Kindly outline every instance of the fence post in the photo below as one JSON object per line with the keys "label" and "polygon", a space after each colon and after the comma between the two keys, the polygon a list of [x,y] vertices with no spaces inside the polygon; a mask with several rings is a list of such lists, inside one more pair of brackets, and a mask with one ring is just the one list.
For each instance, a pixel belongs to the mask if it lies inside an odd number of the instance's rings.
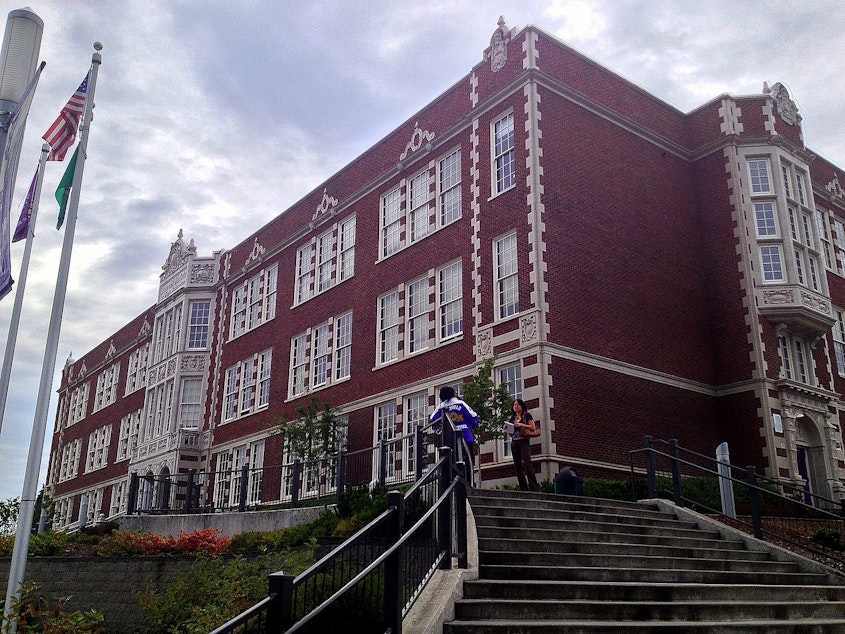
{"label": "fence post", "polygon": [[380,487],[383,488],[386,486],[387,458],[387,446],[384,440],[379,440],[378,446],[379,456],[379,470],[378,479]]}
{"label": "fence post", "polygon": [[746,470],[749,487],[750,510],[751,514],[754,536],[760,539],[763,537],[760,508],[759,492],[757,488],[755,468],[749,465]]}
{"label": "fence post", "polygon": [[458,553],[457,564],[459,568],[464,569],[468,567],[467,519],[466,502],[467,498],[466,477],[466,462],[463,467],[464,471],[464,477],[459,479],[453,496],[455,503],[455,528]]}
{"label": "fence post", "polygon": [[347,455],[345,451],[341,451],[338,455],[337,480],[336,484],[337,496],[337,503],[340,504],[345,490],[347,463]]}
{"label": "fence post", "polygon": [[416,480],[420,480],[423,476],[425,464],[425,456],[426,448],[424,444],[424,436],[421,423],[416,425],[415,432],[416,460]]}
{"label": "fence post", "polygon": [[244,512],[246,509],[246,501],[248,486],[249,468],[246,464],[241,467],[239,494],[238,512]]}
{"label": "fence post", "polygon": [[656,476],[653,452],[653,440],[652,436],[645,436],[646,452],[647,481],[649,498],[654,500],[657,496]]}
{"label": "fence post", "polygon": [[[452,568],[452,543],[451,524],[452,520],[451,503],[448,501],[440,506],[437,513],[438,535],[438,547],[444,555],[438,568],[447,570]],[[452,450],[447,447],[440,447],[440,456],[446,459],[442,461],[438,481],[438,499],[448,487],[451,479],[452,459]]]}
{"label": "fence post", "polygon": [[301,472],[302,468],[300,459],[296,458],[293,463],[291,478],[291,508],[298,506],[301,481]]}
{"label": "fence post", "polygon": [[139,485],[139,477],[136,471],[130,474],[130,481],[127,504],[127,515],[132,515],[136,510],[137,500]]}
{"label": "fence post", "polygon": [[[384,566],[384,612],[385,630],[397,634],[402,634],[402,614],[403,572],[404,556],[403,549],[399,548],[391,556],[386,559]],[[388,500],[388,507],[394,511],[388,518],[386,525],[386,547],[390,548],[399,541],[403,533],[404,501],[404,495],[399,491],[390,491],[387,496]]]}
{"label": "fence post", "polygon": [[190,513],[193,511],[194,503],[194,487],[195,469],[189,469],[187,477],[186,490],[184,508],[185,513]]}
{"label": "fence post", "polygon": [[161,484],[161,510],[168,512],[170,508],[171,480],[169,474],[163,477]]}
{"label": "fence post", "polygon": [[680,507],[684,507],[680,469],[678,446],[678,442],[675,438],[669,441],[672,455],[672,472],[674,499],[676,505]]}
{"label": "fence post", "polygon": [[294,575],[282,572],[276,572],[268,575],[269,595],[276,595],[276,599],[268,607],[265,633],[270,634],[286,631],[293,625],[293,589]]}

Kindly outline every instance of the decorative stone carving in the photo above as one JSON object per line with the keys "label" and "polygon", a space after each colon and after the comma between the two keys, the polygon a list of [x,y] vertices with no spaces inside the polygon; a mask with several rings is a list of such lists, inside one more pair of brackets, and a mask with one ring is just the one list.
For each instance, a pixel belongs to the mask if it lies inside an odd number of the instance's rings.
{"label": "decorative stone carving", "polygon": [[83,362],[80,368],[79,372],[79,376],[80,378],[86,376],[88,371],[85,362]]}
{"label": "decorative stone carving", "polygon": [[317,207],[313,216],[312,221],[321,215],[329,212],[333,213],[334,208],[337,204],[338,200],[328,195],[326,189],[324,188],[323,196],[321,202]]}
{"label": "decorative stone carving", "polygon": [[187,373],[200,373],[204,371],[205,367],[205,355],[197,354],[195,355],[182,355],[180,358],[180,374]]}
{"label": "decorative stone carving", "polygon": [[191,267],[190,278],[190,283],[195,284],[212,284],[214,281],[214,264],[209,262],[205,262],[201,263],[193,263]]}
{"label": "decorative stone carving", "polygon": [[183,239],[183,232],[180,228],[176,242],[172,242],[170,252],[165,263],[162,267],[165,275],[176,269],[188,257],[196,255],[196,248],[194,244],[193,239],[186,245]]}
{"label": "decorative stone carving", "polygon": [[422,146],[425,140],[427,150],[430,150],[431,146],[430,143],[435,137],[434,133],[428,131],[424,131],[419,127],[418,122],[415,122],[415,128],[410,140],[406,145],[404,152],[400,156],[400,170],[401,168],[401,161],[405,159],[410,153],[415,152]]}
{"label": "decorative stone carving", "polygon": [[521,344],[529,343],[536,340],[538,338],[537,313],[520,318],[520,326]]}
{"label": "decorative stone carving", "polygon": [[798,112],[797,106],[791,98],[787,89],[779,81],[770,87],[764,81],[763,94],[770,94],[775,101],[777,108],[777,112],[784,122],[790,125],[794,125],[802,120],[802,116]]}
{"label": "decorative stone carving", "polygon": [[107,360],[114,356],[116,352],[116,349],[113,343],[113,339],[110,342],[109,348],[106,353],[105,358],[105,360]]}
{"label": "decorative stone carving", "polygon": [[252,262],[261,259],[266,250],[259,242],[257,236],[254,240],[254,244],[250,254],[246,259],[245,266],[248,266]]}
{"label": "decorative stone carving", "polygon": [[788,304],[794,302],[793,290],[788,288],[786,289],[763,290],[762,297],[765,304]]}
{"label": "decorative stone carving", "polygon": [[507,61],[507,47],[510,41],[510,31],[507,27],[503,16],[499,16],[498,27],[494,32],[491,38],[488,57],[491,63],[491,71],[495,73],[502,69]]}
{"label": "decorative stone carving", "polygon": [[802,292],[801,295],[802,305],[827,315],[831,314],[831,309],[830,302],[826,300],[826,298],[806,292]]}
{"label": "decorative stone carving", "polygon": [[490,358],[493,354],[493,334],[492,329],[486,329],[479,332],[477,338],[477,354],[478,358],[483,359]]}
{"label": "decorative stone carving", "polygon": [[150,335],[152,331],[152,327],[149,322],[145,317],[144,321],[136,337],[138,340],[146,337]]}
{"label": "decorative stone carving", "polygon": [[833,196],[841,198],[845,198],[845,191],[840,184],[838,180],[838,175],[834,173],[834,177],[824,188]]}

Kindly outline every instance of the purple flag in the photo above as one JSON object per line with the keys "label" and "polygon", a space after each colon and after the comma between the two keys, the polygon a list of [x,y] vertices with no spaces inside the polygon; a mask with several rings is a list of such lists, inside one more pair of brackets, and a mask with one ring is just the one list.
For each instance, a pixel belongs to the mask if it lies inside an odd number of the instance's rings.
{"label": "purple flag", "polygon": [[28,234],[32,208],[38,175],[38,168],[37,168],[24,203],[12,240],[12,242],[16,242],[25,239]]}

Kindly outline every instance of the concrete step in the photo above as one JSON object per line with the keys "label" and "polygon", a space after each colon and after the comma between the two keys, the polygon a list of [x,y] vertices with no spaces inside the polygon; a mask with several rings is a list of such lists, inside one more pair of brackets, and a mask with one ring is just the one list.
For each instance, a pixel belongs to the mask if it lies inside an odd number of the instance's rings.
{"label": "concrete step", "polygon": [[554,620],[544,621],[536,620],[502,621],[490,620],[454,621],[444,624],[443,634],[626,634],[842,634],[844,620],[834,619],[813,619],[790,621],[765,620],[740,622],[724,621],[697,622],[657,621],[623,621],[609,622]]}
{"label": "concrete step", "polygon": [[742,542],[737,541],[690,539],[679,544],[677,539],[662,543],[626,543],[621,548],[619,543],[603,541],[539,541],[524,539],[498,538],[491,547],[490,551],[499,550],[517,553],[537,552],[548,553],[597,554],[617,554],[623,547],[625,553],[629,555],[716,559],[731,556],[760,561],[770,559],[769,553],[761,551],[746,551]]}
{"label": "concrete step", "polygon": [[[506,537],[517,539],[585,540],[592,541],[599,535],[604,536],[614,533],[637,536],[646,535],[658,535],[665,538],[684,537],[702,537],[712,539],[719,539],[719,533],[715,531],[703,531],[686,523],[682,524],[668,523],[662,526],[646,524],[624,524],[616,522],[590,522],[563,520],[546,520],[528,516],[513,518],[498,516],[475,518],[479,539],[490,537]],[[627,537],[632,543],[636,543],[636,537]]]}
{"label": "concrete step", "polygon": [[479,565],[502,566],[513,565],[515,561],[520,565],[535,566],[587,568],[594,567],[635,568],[687,570],[731,570],[764,572],[773,570],[794,572],[799,570],[797,563],[774,561],[768,558],[760,559],[759,556],[766,557],[766,553],[751,553],[741,551],[728,558],[704,558],[680,557],[669,555],[653,555],[631,554],[626,550],[622,552],[585,553],[521,552],[516,558],[513,551],[479,551]]}

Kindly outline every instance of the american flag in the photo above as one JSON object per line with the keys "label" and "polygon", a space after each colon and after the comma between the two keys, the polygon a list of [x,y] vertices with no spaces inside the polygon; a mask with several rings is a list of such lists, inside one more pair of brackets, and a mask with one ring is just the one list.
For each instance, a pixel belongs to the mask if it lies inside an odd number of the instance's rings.
{"label": "american flag", "polygon": [[68,150],[74,143],[79,125],[85,106],[88,83],[88,75],[83,81],[69,100],[56,120],[42,137],[51,147],[51,150],[47,157],[47,161],[63,161]]}

